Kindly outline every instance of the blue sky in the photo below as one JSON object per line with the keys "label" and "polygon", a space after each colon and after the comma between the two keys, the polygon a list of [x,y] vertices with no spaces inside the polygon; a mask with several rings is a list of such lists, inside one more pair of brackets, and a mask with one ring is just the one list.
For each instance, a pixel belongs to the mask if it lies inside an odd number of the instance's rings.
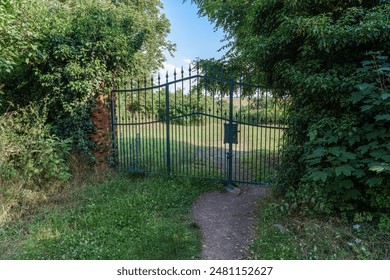
{"label": "blue sky", "polygon": [[173,69],[183,66],[188,66],[189,61],[198,57],[203,58],[220,58],[224,53],[217,51],[225,44],[221,41],[224,37],[223,31],[221,30],[214,31],[214,27],[212,23],[210,23],[206,17],[199,17],[197,14],[198,10],[196,5],[189,0],[183,3],[183,0],[162,0],[164,7],[163,12],[171,22],[171,34],[167,38],[178,46],[173,58],[166,52],[167,61],[164,66],[165,70],[173,71]]}

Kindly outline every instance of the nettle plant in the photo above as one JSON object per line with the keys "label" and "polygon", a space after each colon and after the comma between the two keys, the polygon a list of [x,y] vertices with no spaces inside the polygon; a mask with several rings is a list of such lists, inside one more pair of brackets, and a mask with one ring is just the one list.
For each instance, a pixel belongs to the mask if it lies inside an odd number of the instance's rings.
{"label": "nettle plant", "polygon": [[[370,53],[371,59],[363,61],[363,67],[359,69],[357,74],[364,83],[357,84],[356,89],[346,101],[351,111],[340,118],[329,116],[318,121],[310,126],[308,136],[309,140],[304,145],[304,156],[301,162],[306,165],[306,171],[301,184],[312,190],[308,193],[314,194],[309,200],[321,208],[317,210],[331,212],[335,207],[345,213],[354,213],[360,217],[362,213],[372,212],[379,222],[380,227],[390,229],[390,105],[390,65],[389,58],[378,53]],[[318,192],[312,192],[314,188]]]}

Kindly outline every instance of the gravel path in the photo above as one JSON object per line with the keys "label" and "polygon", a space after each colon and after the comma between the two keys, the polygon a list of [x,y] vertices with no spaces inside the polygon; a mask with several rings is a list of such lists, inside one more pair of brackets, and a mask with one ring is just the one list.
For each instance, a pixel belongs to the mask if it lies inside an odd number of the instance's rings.
{"label": "gravel path", "polygon": [[192,213],[195,220],[200,227],[203,239],[202,258],[206,260],[234,260],[245,259],[248,254],[247,248],[254,235],[254,229],[256,222],[254,215],[258,203],[261,196],[265,194],[266,189],[259,187],[240,185],[241,195],[229,192],[213,192],[207,193],[200,197],[193,206]]}

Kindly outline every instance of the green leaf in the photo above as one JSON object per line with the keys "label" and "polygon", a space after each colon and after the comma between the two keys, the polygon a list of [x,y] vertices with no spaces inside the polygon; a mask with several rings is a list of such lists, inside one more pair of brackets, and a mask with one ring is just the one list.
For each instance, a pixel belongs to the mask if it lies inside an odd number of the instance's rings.
{"label": "green leaf", "polygon": [[376,115],[375,118],[377,121],[382,121],[382,120],[386,121],[390,121],[390,114],[385,114],[383,115]]}
{"label": "green leaf", "polygon": [[382,178],[378,177],[373,177],[369,179],[365,182],[371,187],[377,185],[378,185],[382,184],[383,180]]}
{"label": "green leaf", "polygon": [[320,171],[315,171],[311,173],[310,177],[314,180],[319,181],[326,182],[327,178],[328,178],[328,174],[326,172]]}
{"label": "green leaf", "polygon": [[373,84],[369,84],[365,83],[363,84],[358,84],[356,87],[361,91],[369,91],[375,88],[375,85]]}
{"label": "green leaf", "polygon": [[354,103],[352,104],[355,104],[361,101],[364,97],[364,95],[360,92],[353,92],[351,98],[350,96],[350,100]]}
{"label": "green leaf", "polygon": [[382,100],[386,100],[390,97],[390,93],[386,92],[381,95]]}
{"label": "green leaf", "polygon": [[377,173],[380,173],[386,171],[390,171],[390,164],[377,163],[374,163],[370,164],[369,170],[373,171]]}
{"label": "green leaf", "polygon": [[309,156],[309,158],[315,158],[322,157],[325,153],[325,149],[323,148],[316,148]]}
{"label": "green leaf", "polygon": [[346,164],[341,166],[335,168],[335,170],[336,176],[340,176],[342,174],[346,176],[350,176],[355,169],[351,166]]}
{"label": "green leaf", "polygon": [[341,157],[344,161],[347,160],[352,160],[356,159],[356,154],[349,152],[342,152]]}
{"label": "green leaf", "polygon": [[373,107],[373,105],[363,105],[365,106],[361,106],[361,111],[364,112],[371,110]]}
{"label": "green leaf", "polygon": [[340,156],[342,152],[342,149],[339,147],[333,147],[329,149],[329,153],[330,153],[336,156]]}

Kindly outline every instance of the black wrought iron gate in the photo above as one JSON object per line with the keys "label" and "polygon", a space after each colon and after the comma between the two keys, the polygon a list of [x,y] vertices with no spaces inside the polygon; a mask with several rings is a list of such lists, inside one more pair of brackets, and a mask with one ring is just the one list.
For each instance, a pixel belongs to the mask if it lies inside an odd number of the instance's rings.
{"label": "black wrought iron gate", "polygon": [[264,185],[271,182],[273,170],[280,160],[287,105],[286,99],[274,96],[270,90],[249,83],[242,77],[224,79],[222,74],[206,75],[190,68],[186,77],[183,69],[178,73],[174,72],[172,81],[168,75],[135,82],[131,81],[112,91],[112,127],[114,143],[114,162],[121,169],[134,173],[149,173],[198,177],[223,181],[230,187],[237,183]]}

